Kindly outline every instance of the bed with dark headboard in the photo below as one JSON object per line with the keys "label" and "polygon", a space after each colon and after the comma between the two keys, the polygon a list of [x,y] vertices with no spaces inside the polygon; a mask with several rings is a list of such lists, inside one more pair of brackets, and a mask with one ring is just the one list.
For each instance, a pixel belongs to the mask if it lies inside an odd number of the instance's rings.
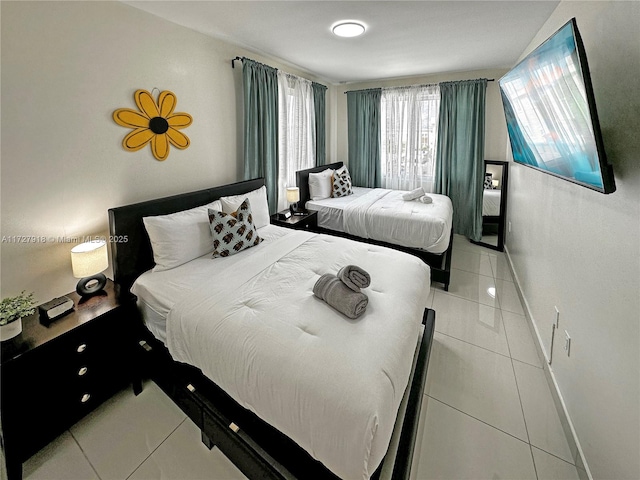
{"label": "bed with dark headboard", "polygon": [[[453,229],[451,233],[448,248],[444,253],[440,254],[432,253],[422,249],[417,249],[375,240],[370,238],[363,238],[354,236],[344,232],[318,227],[318,231],[325,234],[336,235],[355,240],[383,246],[409,253],[420,258],[432,268],[432,281],[442,283],[446,292],[450,282],[451,259],[453,244]],[[309,174],[321,172],[329,168],[336,170],[344,165],[342,161],[322,166],[298,171],[296,173],[296,179],[300,192],[300,205],[304,206],[310,200],[309,183]]]}
{"label": "bed with dark headboard", "polygon": [[[242,407],[212,381],[205,377],[198,368],[173,360],[166,347],[151,334],[141,322],[137,327],[136,364],[134,369],[141,378],[150,377],[194,422],[202,431],[202,440],[210,448],[217,446],[248,478],[285,479],[303,478],[334,479],[338,478],[289,438],[248,410]],[[207,204],[223,196],[243,194],[264,186],[264,179],[255,179],[110,209],[109,218],[114,279],[125,296],[137,277],[154,266],[152,247],[143,223],[143,217],[170,214]],[[397,421],[391,445],[385,459],[372,478],[408,479],[411,467],[426,374],[434,330],[435,313],[427,308],[423,317],[424,330],[415,355],[411,377]]]}

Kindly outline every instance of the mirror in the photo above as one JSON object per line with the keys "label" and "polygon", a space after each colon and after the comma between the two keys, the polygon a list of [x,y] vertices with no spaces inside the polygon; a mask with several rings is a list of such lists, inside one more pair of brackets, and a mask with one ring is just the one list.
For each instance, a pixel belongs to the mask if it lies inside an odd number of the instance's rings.
{"label": "mirror", "polygon": [[483,189],[483,203],[482,207],[483,221],[483,228],[481,240],[477,244],[500,251],[504,251],[504,242],[506,211],[508,178],[508,162],[504,161],[490,160],[485,160],[485,175]]}

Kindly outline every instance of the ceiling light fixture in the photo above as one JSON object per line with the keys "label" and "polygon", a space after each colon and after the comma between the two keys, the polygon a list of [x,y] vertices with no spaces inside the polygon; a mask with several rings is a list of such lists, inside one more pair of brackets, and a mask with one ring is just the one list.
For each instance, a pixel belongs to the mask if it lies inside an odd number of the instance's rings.
{"label": "ceiling light fixture", "polygon": [[332,32],[336,35],[342,37],[355,37],[361,35],[366,31],[365,26],[361,23],[354,21],[342,21],[337,23],[332,26]]}

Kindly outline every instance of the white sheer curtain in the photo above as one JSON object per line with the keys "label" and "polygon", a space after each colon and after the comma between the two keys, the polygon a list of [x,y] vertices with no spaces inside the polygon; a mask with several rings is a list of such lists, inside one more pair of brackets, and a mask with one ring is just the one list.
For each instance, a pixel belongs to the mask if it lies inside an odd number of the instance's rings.
{"label": "white sheer curtain", "polygon": [[417,86],[383,89],[381,101],[381,158],[382,188],[408,190],[423,187],[426,192],[433,192],[436,153],[438,120],[440,101],[439,85]]}
{"label": "white sheer curtain", "polygon": [[313,89],[311,81],[278,70],[278,88],[279,120],[278,133],[279,139],[278,198],[278,211],[288,208],[285,192],[287,186],[296,186],[295,171],[315,167],[315,115]]}

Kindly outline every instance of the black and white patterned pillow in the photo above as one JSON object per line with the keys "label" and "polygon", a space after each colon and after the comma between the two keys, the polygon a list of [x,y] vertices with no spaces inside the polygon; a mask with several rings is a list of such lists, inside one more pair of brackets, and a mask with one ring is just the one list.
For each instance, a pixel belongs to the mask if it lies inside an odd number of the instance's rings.
{"label": "black and white patterned pillow", "polygon": [[208,210],[209,222],[212,235],[214,248],[213,257],[227,257],[243,250],[259,244],[263,239],[258,236],[254,223],[249,200],[246,198],[234,213],[226,213],[211,209]]}
{"label": "black and white patterned pillow", "polygon": [[351,178],[347,169],[344,166],[334,172],[333,177],[332,197],[341,197],[353,194]]}
{"label": "black and white patterned pillow", "polygon": [[484,185],[484,189],[493,189],[492,176],[492,174],[490,173],[485,173]]}

